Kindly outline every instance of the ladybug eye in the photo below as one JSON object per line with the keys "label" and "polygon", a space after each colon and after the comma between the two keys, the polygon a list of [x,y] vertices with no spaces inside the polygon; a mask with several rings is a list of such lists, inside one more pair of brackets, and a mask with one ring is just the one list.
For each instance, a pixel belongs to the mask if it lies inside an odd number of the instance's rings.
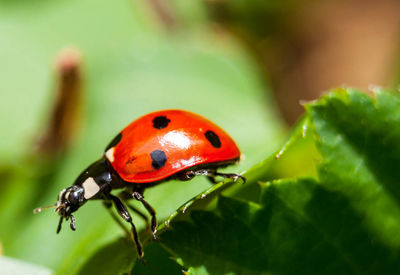
{"label": "ladybug eye", "polygon": [[67,199],[68,199],[68,202],[73,205],[79,205],[83,200],[83,191],[79,189],[79,190],[74,191],[70,192],[70,193]]}
{"label": "ladybug eye", "polygon": [[76,192],[71,192],[68,198],[68,201],[72,204],[77,204],[79,201],[79,194]]}

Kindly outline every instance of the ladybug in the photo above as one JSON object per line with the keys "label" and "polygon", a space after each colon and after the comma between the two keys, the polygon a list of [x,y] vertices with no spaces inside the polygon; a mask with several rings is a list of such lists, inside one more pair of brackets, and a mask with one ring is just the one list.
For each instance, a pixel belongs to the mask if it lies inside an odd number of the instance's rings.
{"label": "ladybug", "polygon": [[[56,230],[59,234],[63,220],[70,220],[70,229],[75,230],[75,219],[72,213],[76,211],[89,200],[101,199],[110,212],[112,203],[123,220],[130,224],[134,242],[140,259],[143,257],[143,252],[133,220],[125,204],[128,199],[134,199],[140,202],[151,216],[150,229],[155,240],[157,226],[156,213],[152,206],[144,199],[143,193],[146,188],[154,186],[171,179],[176,179],[187,181],[198,175],[207,176],[214,184],[217,177],[240,179],[245,183],[245,178],[238,174],[229,174],[216,172],[218,168],[225,167],[239,161],[241,153],[238,147],[230,136],[218,126],[201,116],[191,112],[180,110],[164,110],[151,113],[141,117],[130,124],[117,135],[107,146],[101,158],[93,163],[78,176],[73,185],[62,190],[59,194],[57,203],[48,207],[56,207],[56,212],[61,216]],[[147,219],[145,215],[133,207],[127,204],[130,209]],[[118,197],[110,193],[115,189],[123,189]],[[35,209],[36,213],[47,207]]]}

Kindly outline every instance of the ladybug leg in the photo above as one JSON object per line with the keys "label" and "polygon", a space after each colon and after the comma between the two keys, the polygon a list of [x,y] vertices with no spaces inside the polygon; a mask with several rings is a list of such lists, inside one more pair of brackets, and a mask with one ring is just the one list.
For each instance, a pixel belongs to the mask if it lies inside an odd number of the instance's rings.
{"label": "ladybug leg", "polygon": [[118,196],[121,200],[125,201],[126,204],[128,208],[132,210],[132,211],[138,215],[149,225],[149,221],[147,216],[141,211],[132,205],[127,202],[129,200],[133,197],[130,192],[124,191],[123,191],[119,193]]}
{"label": "ladybug leg", "polygon": [[143,262],[143,251],[142,246],[139,240],[138,234],[135,226],[132,220],[132,218],[125,206],[119,198],[111,194],[107,194],[108,198],[112,200],[117,210],[117,211],[122,218],[131,225],[131,231],[133,234],[133,239],[136,245],[138,255],[140,260]]}
{"label": "ladybug leg", "polygon": [[61,216],[58,224],[56,233],[58,234],[61,231],[62,227],[62,223],[64,218],[66,219],[66,220],[70,219],[70,226],[71,230],[75,231],[76,229],[76,224],[75,217],[72,215],[68,216],[70,217],[65,218],[66,217]]}
{"label": "ladybug leg", "polygon": [[75,219],[73,215],[70,215],[71,223],[70,221],[70,226],[71,230],[75,231],[76,229],[76,223]]}
{"label": "ladybug leg", "polygon": [[234,181],[235,183],[239,178],[241,179],[243,184],[246,183],[246,178],[240,175],[241,174],[231,173],[220,173],[216,171],[214,172],[214,176],[220,176],[224,178],[232,178]]}
{"label": "ladybug leg", "polygon": [[142,212],[136,208],[132,205],[126,202],[127,207],[130,209],[139,216],[147,223],[145,224],[149,224],[149,220],[147,216]]}
{"label": "ladybug leg", "polygon": [[144,206],[151,216],[151,229],[154,240],[157,240],[158,238],[156,235],[157,230],[157,226],[156,213],[154,209],[151,206],[146,200],[144,200],[143,196],[140,192],[134,191],[132,194],[133,198],[141,202],[143,206]]}
{"label": "ladybug leg", "polygon": [[201,170],[191,171],[195,175],[202,175],[207,176],[210,181],[214,184],[218,182],[216,179],[216,177],[230,178],[234,180],[235,182],[240,178],[244,184],[246,182],[246,178],[245,178],[239,174],[233,173],[220,173],[215,170],[211,169],[199,169]]}
{"label": "ladybug leg", "polygon": [[61,216],[58,224],[56,232],[57,234],[61,231],[63,219],[63,217]]}
{"label": "ladybug leg", "polygon": [[112,205],[113,204],[109,201],[103,201],[103,204],[110,214],[113,219],[123,230],[128,238],[130,238],[130,232],[120,220],[114,213],[111,209]]}

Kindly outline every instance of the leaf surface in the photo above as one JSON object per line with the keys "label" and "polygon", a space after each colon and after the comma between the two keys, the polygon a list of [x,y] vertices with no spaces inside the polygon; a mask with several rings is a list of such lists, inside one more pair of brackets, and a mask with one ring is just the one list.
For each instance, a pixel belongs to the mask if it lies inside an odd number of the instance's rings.
{"label": "leaf surface", "polygon": [[[398,199],[400,172],[396,169],[400,159],[400,114],[400,101],[398,95],[377,90],[374,98],[357,91],[339,89],[320,99],[307,105],[307,130],[318,152],[311,154],[318,159],[316,166],[317,174],[312,178],[304,176],[260,182],[264,178],[277,176],[274,161],[271,157],[246,173],[258,173],[250,184],[259,186],[258,193],[252,192],[253,199],[240,200],[228,197],[219,197],[216,209],[193,210],[184,217],[179,215],[170,220],[170,227],[161,234],[163,243],[191,274],[393,274],[400,269],[400,260],[398,240],[400,236],[400,216]],[[290,170],[294,165],[304,165],[304,156],[298,155],[297,162],[282,162]],[[303,142],[299,138],[289,139],[291,148],[293,143]],[[275,162],[280,161],[288,153],[284,146],[282,155]],[[241,188],[237,188],[235,197],[240,197]],[[255,172],[262,169],[265,173]],[[293,137],[300,133],[295,131]]]}

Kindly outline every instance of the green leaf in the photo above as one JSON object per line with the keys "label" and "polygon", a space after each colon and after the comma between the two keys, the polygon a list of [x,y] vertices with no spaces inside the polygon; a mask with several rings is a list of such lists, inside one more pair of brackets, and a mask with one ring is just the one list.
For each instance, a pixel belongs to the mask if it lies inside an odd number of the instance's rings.
{"label": "green leaf", "polygon": [[[170,230],[166,230],[161,236],[162,242],[165,245],[181,258],[186,266],[191,266],[195,267],[203,265],[217,274],[223,274],[227,272],[247,272],[263,270],[262,266],[265,258],[262,245],[259,241],[258,236],[251,234],[250,225],[249,223],[252,218],[250,213],[255,212],[259,209],[258,205],[248,203],[244,204],[236,203],[236,201],[226,198],[220,198],[218,207],[221,212],[222,218],[211,212],[199,210],[193,210],[190,215],[190,222],[186,221],[175,221],[170,224]],[[257,252],[256,257],[248,257],[249,253]],[[240,216],[240,220],[236,219]]]}
{"label": "green leaf", "polygon": [[374,99],[363,93],[351,90],[337,90],[337,91],[308,106],[307,109],[314,126],[317,146],[323,157],[323,161],[319,168],[319,174],[322,181],[326,182],[328,188],[335,191],[339,191],[349,199],[357,211],[364,216],[363,223],[367,224],[376,235],[389,246],[398,249],[400,245],[400,205],[400,170],[397,166],[400,162],[400,100],[399,96],[388,92],[376,91]]}
{"label": "green leaf", "polygon": [[137,254],[135,246],[131,240],[123,239],[117,239],[98,249],[97,252],[90,256],[84,264],[84,265],[79,268],[78,274],[144,274],[178,274],[182,272],[182,267],[173,260],[168,252],[165,251],[158,242],[153,242],[147,245],[144,250],[145,256],[145,262],[144,264],[137,259]]}
{"label": "green leaf", "polygon": [[111,243],[100,249],[90,257],[86,263],[80,269],[78,273],[83,275],[90,274],[106,275],[107,274],[124,274],[129,273],[133,266],[137,258],[137,255],[135,247],[132,242],[131,242],[126,239],[119,239]]}
{"label": "green leaf", "polygon": [[161,235],[162,243],[183,261],[185,267],[190,267],[193,274],[197,274],[197,270],[207,270],[206,274],[263,274],[376,274],[377,272],[388,273],[399,268],[398,253],[377,239],[372,237],[368,227],[363,224],[363,218],[352,205],[350,200],[340,193],[328,190],[325,186],[310,178],[303,178],[298,180],[281,180],[270,183],[262,184],[262,197],[259,204],[222,197],[218,200],[218,212],[196,210],[191,212],[189,221],[171,221],[169,229]]}
{"label": "green leaf", "polygon": [[144,250],[146,261],[146,263],[144,264],[138,261],[131,272],[131,274],[151,275],[156,274],[182,274],[183,269],[181,265],[177,264],[168,252],[161,246],[159,242],[152,242],[146,246]]}
{"label": "green leaf", "polygon": [[[306,136],[311,137],[318,152],[304,151],[319,159],[316,168],[318,172],[315,178],[282,179],[260,184],[257,200],[255,192],[251,193],[252,199],[241,200],[225,197],[220,197],[216,208],[212,208],[213,202],[202,210],[191,209],[183,215],[175,215],[161,234],[162,243],[179,259],[190,274],[294,274],[393,274],[400,269],[400,237],[399,186],[400,172],[396,169],[400,159],[400,100],[398,95],[377,90],[374,99],[365,94],[352,90],[337,90],[319,100],[307,105],[307,118],[293,133],[278,159],[270,158],[248,171],[251,185],[279,174],[273,173],[284,155],[293,152],[295,145],[309,139],[300,138],[299,128],[308,127]],[[287,169],[304,165],[305,156],[297,155],[297,162],[283,161]],[[245,189],[236,187],[235,197]],[[217,187],[213,192],[220,193]],[[229,189],[224,194],[231,193]]]}

